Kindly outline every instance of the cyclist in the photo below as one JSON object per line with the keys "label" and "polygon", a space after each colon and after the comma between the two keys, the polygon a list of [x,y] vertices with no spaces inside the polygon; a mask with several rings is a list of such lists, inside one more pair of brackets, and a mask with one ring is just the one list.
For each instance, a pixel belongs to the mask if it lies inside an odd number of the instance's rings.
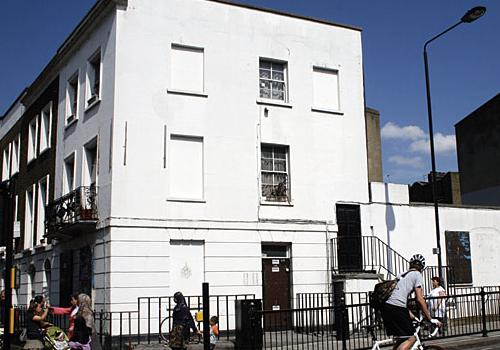
{"label": "cyclist", "polygon": [[423,283],[422,272],[425,266],[425,258],[420,254],[414,254],[410,260],[410,269],[406,272],[398,277],[397,285],[389,298],[383,305],[381,309],[383,319],[387,334],[399,339],[399,344],[394,348],[400,350],[409,350],[417,340],[413,335],[415,331],[412,325],[412,315],[408,308],[408,297],[415,291],[416,300],[426,319],[440,326],[440,322],[436,319],[432,319],[425,301],[423,291]]}

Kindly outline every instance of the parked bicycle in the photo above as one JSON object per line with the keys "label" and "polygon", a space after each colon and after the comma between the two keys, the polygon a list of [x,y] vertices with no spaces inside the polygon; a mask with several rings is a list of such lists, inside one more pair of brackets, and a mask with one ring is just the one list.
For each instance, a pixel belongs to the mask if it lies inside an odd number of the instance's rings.
{"label": "parked bicycle", "polygon": [[[416,337],[416,341],[410,350],[446,350],[440,346],[436,345],[425,345],[421,339],[421,330],[424,323],[423,318],[416,319],[416,327],[414,335]],[[375,333],[375,329],[379,326],[377,325],[372,325],[368,326],[364,326],[372,337],[373,345],[372,350],[380,350],[381,346],[392,345],[395,341],[396,343],[392,349],[396,349],[399,345],[396,338],[390,338],[382,340],[377,340],[377,337]],[[439,327],[433,324],[430,324],[431,330],[427,338],[431,338],[436,336],[439,330]]]}
{"label": "parked bicycle", "polygon": [[[172,317],[171,316],[167,316],[161,321],[160,326],[159,334],[160,342],[168,346],[169,346],[169,341],[170,337],[169,336],[171,324]],[[190,336],[187,342],[187,344],[196,344],[203,343],[203,337],[199,335],[192,332],[190,332]]]}

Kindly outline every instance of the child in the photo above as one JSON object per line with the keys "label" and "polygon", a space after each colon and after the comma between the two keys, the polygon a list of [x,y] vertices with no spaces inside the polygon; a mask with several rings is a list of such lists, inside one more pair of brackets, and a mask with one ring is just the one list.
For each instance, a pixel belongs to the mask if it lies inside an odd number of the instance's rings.
{"label": "child", "polygon": [[218,325],[217,327],[218,321],[218,320],[217,316],[212,316],[210,319],[210,350],[212,350],[215,348],[216,344],[219,334]]}

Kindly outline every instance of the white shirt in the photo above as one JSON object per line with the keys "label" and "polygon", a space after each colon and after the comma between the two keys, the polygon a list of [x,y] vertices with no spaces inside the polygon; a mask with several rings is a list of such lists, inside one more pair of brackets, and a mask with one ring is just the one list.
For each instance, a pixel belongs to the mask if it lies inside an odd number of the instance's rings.
{"label": "white shirt", "polygon": [[440,297],[440,293],[444,293],[445,296],[446,294],[445,290],[443,287],[439,286],[431,290],[429,295],[429,299],[428,303],[429,307],[429,311],[431,312],[431,316],[435,318],[436,317],[444,318],[445,314],[445,299],[441,298],[437,298]]}

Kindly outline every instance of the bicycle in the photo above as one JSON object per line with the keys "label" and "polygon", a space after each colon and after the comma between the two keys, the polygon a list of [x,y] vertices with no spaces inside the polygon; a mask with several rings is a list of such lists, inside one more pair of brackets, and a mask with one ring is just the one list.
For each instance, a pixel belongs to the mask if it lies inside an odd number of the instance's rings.
{"label": "bicycle", "polygon": [[[166,321],[168,326],[170,326],[170,321],[167,321],[172,318],[171,316],[167,316],[161,321],[160,326],[159,333],[160,343],[164,343],[165,345],[169,346],[169,335],[170,329],[167,328],[167,330],[163,332],[163,327]],[[203,338],[199,335],[190,332],[190,336],[188,340],[187,339],[187,344],[198,344],[203,343]]]}
{"label": "bicycle", "polygon": [[[425,345],[420,338],[420,333],[421,327],[424,319],[420,318],[416,320],[417,324],[414,335],[416,337],[416,341],[412,346],[411,350],[446,350],[440,346],[436,345]],[[372,350],[380,350],[381,346],[392,344],[396,339],[392,337],[387,339],[382,340],[378,340],[374,331],[379,325],[372,325],[370,326],[364,326],[370,334],[372,338],[373,344]],[[439,330],[437,325],[434,330],[429,334],[429,338],[435,337]],[[396,349],[399,344],[397,342],[393,349]]]}

